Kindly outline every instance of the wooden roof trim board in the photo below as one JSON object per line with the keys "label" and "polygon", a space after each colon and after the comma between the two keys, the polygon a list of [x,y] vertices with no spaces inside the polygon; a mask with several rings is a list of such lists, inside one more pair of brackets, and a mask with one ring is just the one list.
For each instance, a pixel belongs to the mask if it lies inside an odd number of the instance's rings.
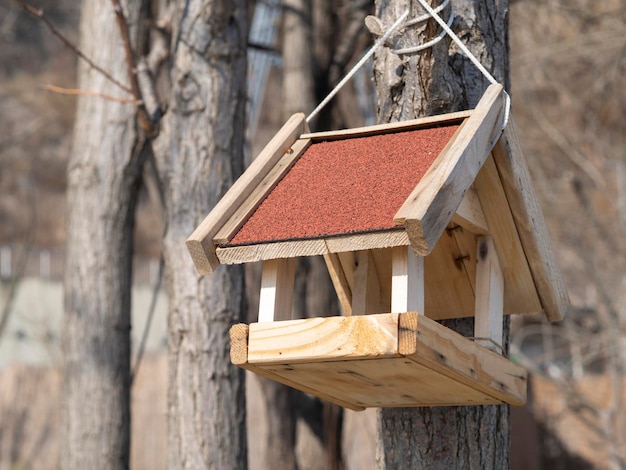
{"label": "wooden roof trim board", "polygon": [[187,248],[191,255],[197,270],[201,274],[209,274],[217,268],[219,261],[215,253],[214,236],[230,218],[237,209],[283,156],[299,136],[308,130],[304,114],[299,113],[293,115],[270,141],[248,168],[227,192],[189,237],[186,242]]}
{"label": "wooden roof trim board", "polygon": [[521,149],[513,121],[510,119],[506,128],[493,150],[494,160],[521,240],[543,308],[548,319],[553,322],[562,320],[569,305],[569,297],[560,271],[558,267],[543,214],[536,196],[526,161]]}
{"label": "wooden roof trim board", "polygon": [[487,89],[474,111],[459,129],[457,135],[450,140],[447,147],[429,169],[394,217],[396,224],[405,226],[413,247],[419,255],[425,256],[429,254],[453,215],[500,135],[504,108],[503,89],[501,85],[491,85]]}
{"label": "wooden roof trim board", "polygon": [[338,253],[348,251],[372,249],[409,245],[409,240],[405,230],[391,230],[385,231],[346,235],[324,238],[301,240],[294,240],[237,246],[217,247],[216,253],[220,262],[224,264],[236,264],[280,258],[324,255],[330,253]]}
{"label": "wooden roof trim board", "polygon": [[471,115],[472,110],[466,110],[442,115],[423,117],[411,120],[373,125],[364,127],[314,133],[304,134],[300,137],[304,139],[310,139],[314,142],[364,137],[390,133],[396,131],[405,131],[416,130],[433,125],[440,125],[460,123]]}
{"label": "wooden roof trim board", "polygon": [[298,138],[289,148],[289,149],[275,165],[250,193],[246,200],[241,204],[229,219],[215,235],[213,241],[215,245],[219,245],[228,243],[259,206],[265,198],[275,187],[279,182],[289,171],[298,159],[307,149],[311,143],[311,139],[306,139]]}

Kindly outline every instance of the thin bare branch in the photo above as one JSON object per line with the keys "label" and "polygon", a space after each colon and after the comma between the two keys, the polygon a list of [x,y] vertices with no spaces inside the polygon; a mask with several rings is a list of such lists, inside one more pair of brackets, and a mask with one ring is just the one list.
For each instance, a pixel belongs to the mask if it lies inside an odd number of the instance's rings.
{"label": "thin bare branch", "polygon": [[48,28],[52,34],[56,37],[69,49],[76,55],[87,63],[91,67],[100,73],[112,83],[122,90],[134,96],[131,88],[121,83],[101,67],[96,64],[88,57],[74,44],[61,33],[45,15],[42,9],[36,8],[22,0],[15,0],[23,9],[31,15],[41,20]]}
{"label": "thin bare branch", "polygon": [[78,95],[98,97],[112,101],[122,103],[130,103],[137,104],[136,100],[133,98],[126,98],[116,97],[111,95],[87,90],[68,88],[61,87],[50,84],[41,86],[46,90],[54,93],[66,95]]}
{"label": "thin bare branch", "polygon": [[137,65],[134,52],[131,45],[129,29],[121,6],[119,0],[111,0],[116,16],[116,21],[119,28],[122,41],[124,46],[125,56],[127,64],[128,74],[131,86],[131,92],[136,101],[138,118],[140,126],[144,129],[149,137],[155,137],[158,132],[155,122],[151,119],[146,109],[142,96],[141,90],[139,86],[137,74]]}

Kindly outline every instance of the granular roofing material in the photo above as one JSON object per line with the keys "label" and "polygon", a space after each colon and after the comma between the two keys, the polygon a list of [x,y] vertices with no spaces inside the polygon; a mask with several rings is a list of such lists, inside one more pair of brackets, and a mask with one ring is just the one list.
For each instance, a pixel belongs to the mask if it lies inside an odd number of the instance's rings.
{"label": "granular roofing material", "polygon": [[226,246],[243,245],[314,238],[380,231],[396,228],[393,221],[394,216],[459,127],[455,125],[422,129],[379,135],[313,143],[267,196]]}

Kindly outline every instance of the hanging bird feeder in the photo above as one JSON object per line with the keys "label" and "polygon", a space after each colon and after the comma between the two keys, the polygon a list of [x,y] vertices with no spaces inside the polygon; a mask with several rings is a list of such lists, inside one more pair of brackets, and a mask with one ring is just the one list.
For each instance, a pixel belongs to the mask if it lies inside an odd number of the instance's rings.
{"label": "hanging bird feeder", "polygon": [[[523,405],[526,395],[527,371],[502,356],[502,315],[544,312],[550,321],[561,321],[568,300],[542,215],[511,123],[502,131],[506,100],[501,85],[491,85],[474,110],[389,124],[322,133],[307,133],[304,115],[293,115],[189,238],[186,244],[200,273],[209,274],[220,265],[263,261],[258,323],[234,325],[231,330],[231,360],[236,365],[351,409],[371,407],[464,405],[503,403]],[[296,257],[323,255],[344,315],[291,320]],[[474,337],[463,337],[435,320],[475,317]]]}

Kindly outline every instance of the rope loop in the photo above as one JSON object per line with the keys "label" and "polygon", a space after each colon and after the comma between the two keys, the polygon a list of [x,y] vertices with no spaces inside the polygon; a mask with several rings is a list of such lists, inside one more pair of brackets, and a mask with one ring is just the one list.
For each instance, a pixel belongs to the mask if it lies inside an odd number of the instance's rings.
{"label": "rope loop", "polygon": [[[396,30],[402,30],[422,23],[432,18],[438,23],[442,30],[436,37],[420,45],[390,50],[393,54],[401,55],[414,54],[433,46],[441,40],[447,34],[456,44],[462,52],[477,68],[491,84],[497,84],[498,82],[454,32],[451,27],[455,17],[451,0],[445,0],[437,7],[433,9],[425,0],[417,0],[427,13],[404,22],[410,12],[408,8],[386,31],[379,18],[372,16],[367,17],[365,23],[371,33],[380,36],[377,41],[316,108],[306,118],[307,123],[317,115],[336,94],[356,73],[374,53],[381,46],[391,37]],[[510,114],[511,99],[507,92],[503,91],[505,98],[505,105],[502,131],[506,128]],[[442,19],[439,13],[445,9],[450,4],[450,14],[447,22]]]}

